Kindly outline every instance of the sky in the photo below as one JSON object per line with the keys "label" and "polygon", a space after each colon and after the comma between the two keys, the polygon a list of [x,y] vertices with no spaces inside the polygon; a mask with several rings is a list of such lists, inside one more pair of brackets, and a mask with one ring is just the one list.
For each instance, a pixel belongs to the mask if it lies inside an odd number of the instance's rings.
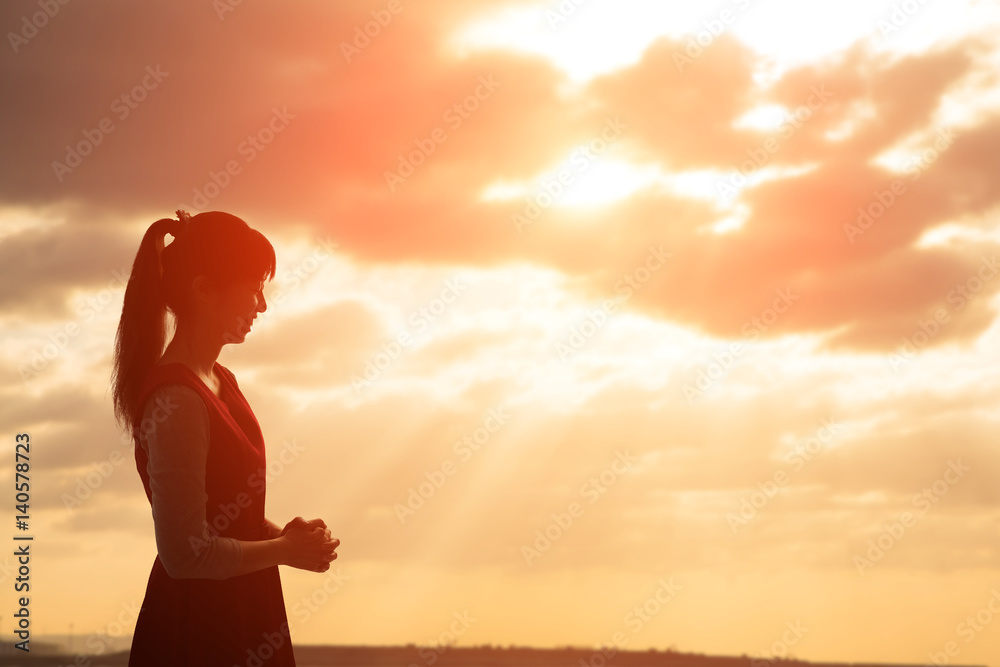
{"label": "sky", "polygon": [[[156,552],[151,515],[127,440],[114,424],[109,385],[113,342],[129,268],[146,227],[178,209],[230,211],[267,236],[277,251],[278,273],[264,290],[269,306],[243,344],[226,346],[218,360],[233,371],[264,432],[269,463],[267,515],[280,526],[295,516],[323,518],[342,545],[328,575],[281,568],[286,605],[295,643],[426,644],[616,647],[830,661],[1000,665],[1000,454],[997,450],[1000,202],[1000,5],[972,0],[882,1],[423,0],[142,3],[4,2],[0,14],[7,44],[0,48],[0,327],[3,333],[0,426],[12,454],[15,433],[32,439],[33,618],[36,633],[72,633],[110,651],[124,648]],[[16,576],[8,555],[0,579]],[[12,455],[0,475],[13,483]]]}

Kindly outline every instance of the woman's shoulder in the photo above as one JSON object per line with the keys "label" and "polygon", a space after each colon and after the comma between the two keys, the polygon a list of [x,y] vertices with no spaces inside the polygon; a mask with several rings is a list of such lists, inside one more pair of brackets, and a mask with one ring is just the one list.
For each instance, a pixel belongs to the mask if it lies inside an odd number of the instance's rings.
{"label": "woman's shoulder", "polygon": [[207,410],[202,398],[194,388],[186,384],[178,382],[166,382],[154,388],[149,394],[144,402],[143,411],[143,417],[155,417],[159,422],[175,414],[204,413],[207,417]]}
{"label": "woman's shoulder", "polygon": [[169,382],[159,385],[151,391],[144,402],[139,427],[139,441],[145,450],[147,441],[155,435],[156,440],[163,438],[169,439],[196,440],[206,438],[209,428],[209,417],[207,408],[201,396],[191,387],[183,383]]}

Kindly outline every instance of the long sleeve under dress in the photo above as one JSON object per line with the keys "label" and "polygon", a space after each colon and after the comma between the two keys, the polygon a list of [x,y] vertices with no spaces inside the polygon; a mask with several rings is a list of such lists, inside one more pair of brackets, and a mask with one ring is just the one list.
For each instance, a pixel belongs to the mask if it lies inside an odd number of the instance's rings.
{"label": "long sleeve under dress", "polygon": [[214,369],[220,380],[220,395],[214,394],[189,367],[179,363],[156,365],[149,373],[138,398],[143,410],[134,423],[136,465],[153,513],[157,548],[137,622],[129,658],[129,667],[226,667],[250,664],[261,667],[296,667],[277,565],[234,576],[243,554],[238,541],[268,540],[271,529],[265,518],[266,466],[265,444],[259,424],[230,371],[216,362]]}

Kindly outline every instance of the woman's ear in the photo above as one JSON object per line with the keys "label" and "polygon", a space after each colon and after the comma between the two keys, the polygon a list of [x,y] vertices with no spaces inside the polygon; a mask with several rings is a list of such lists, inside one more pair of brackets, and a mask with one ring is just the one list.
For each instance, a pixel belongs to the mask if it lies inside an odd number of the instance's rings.
{"label": "woman's ear", "polygon": [[192,292],[195,303],[200,305],[209,306],[213,306],[217,303],[218,295],[218,291],[209,279],[204,275],[199,275],[192,281]]}

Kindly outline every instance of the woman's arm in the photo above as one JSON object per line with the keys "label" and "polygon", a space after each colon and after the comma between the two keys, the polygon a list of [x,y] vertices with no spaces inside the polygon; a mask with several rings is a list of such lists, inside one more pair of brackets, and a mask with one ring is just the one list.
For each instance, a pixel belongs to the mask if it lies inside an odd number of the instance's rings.
{"label": "woman's arm", "polygon": [[[205,469],[209,442],[209,418],[204,403],[195,391],[183,385],[173,384],[160,387],[147,403],[147,410],[152,409],[160,398],[162,404],[176,406],[164,419],[151,421],[156,426],[148,432],[142,444],[147,451],[154,523],[158,554],[168,574],[175,578],[225,579],[288,562],[288,540],[265,539],[260,541],[244,540],[220,536],[209,529],[206,519]],[[276,539],[281,530],[270,536]]]}
{"label": "woman's arm", "polygon": [[272,539],[253,541],[238,540],[242,550],[242,558],[232,576],[239,576],[277,565],[288,565],[288,539],[282,537]]}
{"label": "woman's arm", "polygon": [[[177,406],[163,419],[150,421],[156,425],[140,443],[149,455],[147,470],[149,474],[157,549],[163,566],[172,578],[226,579],[277,565],[284,565],[320,572],[328,570],[330,560],[336,558],[335,549],[340,540],[331,540],[327,530],[300,519],[295,531],[288,525],[284,530],[265,518],[271,537],[263,540],[239,540],[214,534],[209,529],[206,519],[205,467],[207,458],[209,433],[208,413],[204,403],[195,391],[183,385],[172,384],[161,387],[154,394],[163,404]],[[151,419],[156,400],[148,400],[145,416]]]}

